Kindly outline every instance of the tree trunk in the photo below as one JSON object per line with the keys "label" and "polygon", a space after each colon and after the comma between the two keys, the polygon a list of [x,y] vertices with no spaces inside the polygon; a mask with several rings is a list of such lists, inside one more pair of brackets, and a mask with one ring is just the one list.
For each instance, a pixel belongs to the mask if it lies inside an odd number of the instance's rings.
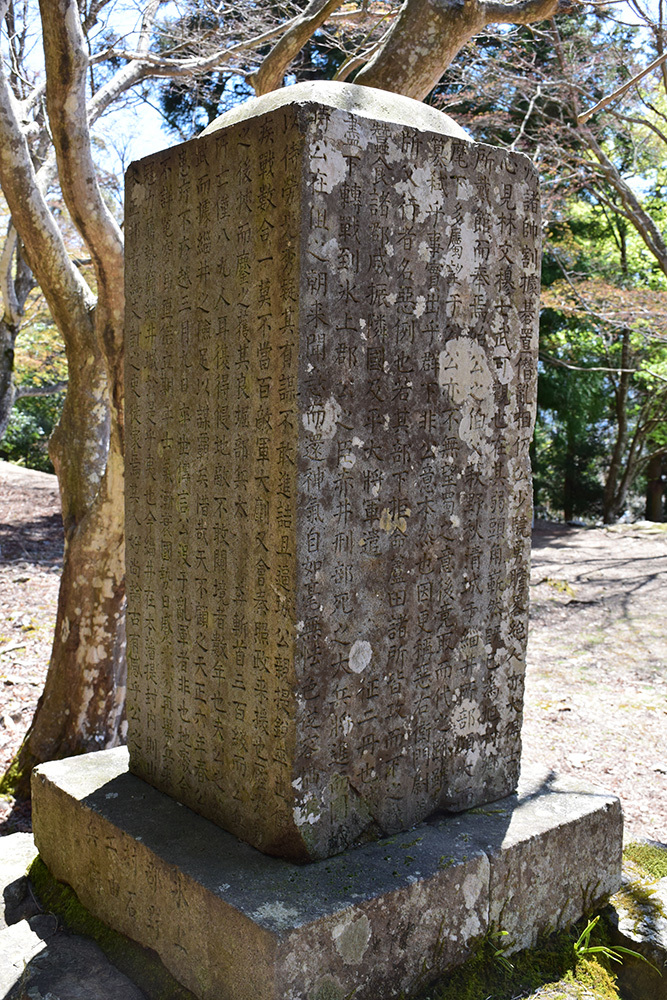
{"label": "tree trunk", "polygon": [[26,261],[14,227],[10,222],[9,230],[0,256],[0,280],[2,284],[2,297],[4,304],[4,313],[0,318],[0,440],[4,437],[17,395],[14,377],[15,345],[27,298],[35,283],[33,275]]}
{"label": "tree trunk", "polygon": [[60,421],[51,438],[49,450],[59,481],[65,538],[65,550],[53,647],[44,690],[29,731],[17,757],[0,786],[18,797],[28,796],[31,769],[43,761],[114,747],[124,740],[126,675],[124,522],[123,353],[121,344],[114,355],[104,308],[99,302],[93,317],[98,343],[107,343],[108,350],[68,352],[69,375],[68,390]]}
{"label": "tree trunk", "polygon": [[566,456],[563,489],[563,508],[564,520],[567,522],[572,521],[574,517],[574,499],[576,488],[576,483],[574,453],[574,448],[570,433],[568,432],[567,451]]}
{"label": "tree trunk", "polygon": [[421,100],[428,94],[439,81],[444,71],[462,47],[485,26],[486,22],[482,5],[476,2],[461,4],[436,3],[431,0],[407,0],[382,46],[356,76],[355,83],[396,92]]}
{"label": "tree trunk", "polygon": [[652,457],[649,461],[647,468],[647,475],[646,498],[645,517],[647,521],[662,522],[664,518],[663,498],[664,494],[663,466],[664,456],[660,454]]}
{"label": "tree trunk", "polygon": [[614,523],[620,515],[625,498],[625,488],[619,490],[623,457],[626,448],[628,435],[627,406],[630,383],[630,375],[627,370],[629,368],[630,332],[624,329],[623,334],[620,366],[622,370],[619,374],[615,390],[616,437],[605,481],[603,495],[603,523],[608,524]]}
{"label": "tree trunk", "polygon": [[15,400],[16,392],[14,381],[14,348],[16,333],[16,329],[0,318],[0,441],[4,437]]}
{"label": "tree trunk", "polygon": [[95,497],[80,517],[74,513],[81,500],[81,488],[68,496],[67,475],[76,475],[75,468],[64,468],[63,448],[74,407],[69,408],[55,433],[50,451],[55,467],[65,470],[60,479],[65,529],[65,559],[60,588],[53,648],[45,685],[31,726],[17,757],[0,786],[20,797],[28,796],[31,769],[46,760],[109,748],[125,740],[124,710],[126,682],[125,655],[125,621],[123,464],[121,442],[116,422],[110,433],[106,467]]}
{"label": "tree trunk", "polygon": [[457,54],[475,35],[491,23],[504,23],[527,24],[552,17],[558,7],[558,0],[522,0],[512,3],[476,0],[406,0],[397,19],[387,34],[381,46],[356,76],[353,82],[402,94],[422,101],[436,85]]}

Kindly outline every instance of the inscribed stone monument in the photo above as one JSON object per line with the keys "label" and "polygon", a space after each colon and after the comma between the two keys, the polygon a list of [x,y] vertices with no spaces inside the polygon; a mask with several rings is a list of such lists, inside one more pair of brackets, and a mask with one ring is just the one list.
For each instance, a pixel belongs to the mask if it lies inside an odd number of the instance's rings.
{"label": "inscribed stone monument", "polygon": [[304,85],[271,95],[222,118],[200,138],[133,164],[128,175],[127,245],[129,314],[127,358],[128,717],[131,771],[267,853],[301,860],[330,856],[358,840],[403,831],[437,809],[459,810],[505,796],[515,788],[518,775],[527,612],[531,495],[528,449],[532,429],[539,278],[539,202],[535,170],[524,156],[470,142],[447,117],[426,108],[427,124],[414,121],[413,103],[383,93],[384,116],[367,88]]}
{"label": "inscribed stone monument", "polygon": [[[532,944],[541,931],[565,926],[619,885],[622,823],[618,799],[524,769],[517,795],[528,591],[528,551],[531,519],[528,450],[535,396],[536,321],[539,286],[539,213],[535,173],[523,156],[474,144],[449,118],[417,102],[353,85],[309,84],[268,95],[224,116],[200,138],[132,165],[127,178],[127,531],[129,771],[125,746],[43,765],[33,774],[33,826],[41,858],[98,918],[154,951],[179,981],[200,1000],[378,1000],[420,994],[429,981],[463,961],[489,932],[503,933],[507,953]],[[460,811],[494,799],[493,810]]]}

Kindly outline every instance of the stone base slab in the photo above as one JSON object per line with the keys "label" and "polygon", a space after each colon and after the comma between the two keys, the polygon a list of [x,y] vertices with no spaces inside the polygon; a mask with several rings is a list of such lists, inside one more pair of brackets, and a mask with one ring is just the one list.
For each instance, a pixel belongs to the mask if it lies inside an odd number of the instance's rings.
{"label": "stone base slab", "polygon": [[55,878],[71,886],[87,909],[118,931],[155,950],[176,979],[203,1000],[341,1000],[353,991],[355,1000],[379,1000],[413,992],[466,959],[477,942],[490,930],[508,932],[502,941],[508,953],[532,945],[540,932],[565,926],[620,886],[623,815],[617,798],[544,773],[524,774],[518,793],[483,808],[425,823],[407,832],[305,866],[267,857],[129,773],[124,747],[41,765],[33,776],[33,826],[39,852]]}

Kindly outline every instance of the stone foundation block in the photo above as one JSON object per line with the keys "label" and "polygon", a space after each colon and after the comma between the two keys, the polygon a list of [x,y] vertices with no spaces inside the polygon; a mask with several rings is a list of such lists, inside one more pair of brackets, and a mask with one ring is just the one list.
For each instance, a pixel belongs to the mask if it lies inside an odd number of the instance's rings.
{"label": "stone foundation block", "polygon": [[530,776],[518,793],[486,808],[420,825],[414,829],[305,867],[265,856],[128,772],[126,750],[120,748],[42,765],[33,778],[33,824],[39,853],[55,877],[71,886],[88,909],[111,926],[158,953],[171,974],[203,1000],[341,1000],[353,991],[356,1000],[381,1000],[412,992],[466,959],[475,945],[491,929],[508,930],[508,951],[529,944],[540,930],[564,925],[619,885],[622,820],[618,799],[600,792],[581,789],[547,777]]}

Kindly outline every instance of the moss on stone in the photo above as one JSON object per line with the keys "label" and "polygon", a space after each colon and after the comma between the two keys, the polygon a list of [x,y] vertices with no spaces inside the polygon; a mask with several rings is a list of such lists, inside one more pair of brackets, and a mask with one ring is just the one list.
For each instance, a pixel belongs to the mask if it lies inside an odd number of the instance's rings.
{"label": "moss on stone", "polygon": [[613,898],[615,903],[622,908],[630,919],[634,921],[634,929],[637,933],[645,921],[653,923],[658,919],[667,916],[664,906],[653,887],[641,878],[623,885]]}
{"label": "moss on stone", "polygon": [[657,879],[667,877],[667,849],[645,842],[631,842],[624,850],[624,857],[636,863],[647,873]]}
{"label": "moss on stone", "polygon": [[593,957],[584,957],[577,962],[575,971],[570,973],[573,982],[582,988],[586,996],[592,996],[601,1000],[608,998],[615,1000],[621,997],[616,981],[616,976],[600,962]]}
{"label": "moss on stone", "polygon": [[141,946],[96,918],[83,906],[72,889],[55,879],[41,859],[37,857],[30,867],[28,873],[37,897],[44,909],[56,915],[69,931],[93,939],[112,963],[141,989],[150,1000],[196,1000],[193,994],[178,983],[165,968],[156,953]]}
{"label": "moss on stone", "polygon": [[[536,1000],[579,1000],[584,997],[594,1000],[621,1000],[614,973],[593,956],[576,959],[573,944],[588,921],[584,919],[568,931],[562,931],[540,938],[536,947],[505,957],[498,945],[498,936],[488,936],[466,963],[420,994],[421,1000],[508,1000],[537,990]],[[599,936],[600,941],[606,943],[607,929],[602,927]]]}
{"label": "moss on stone", "polygon": [[24,776],[23,771],[19,764],[19,754],[17,754],[12,761],[9,767],[0,780],[0,797],[5,798],[14,797],[17,789],[21,784]]}

